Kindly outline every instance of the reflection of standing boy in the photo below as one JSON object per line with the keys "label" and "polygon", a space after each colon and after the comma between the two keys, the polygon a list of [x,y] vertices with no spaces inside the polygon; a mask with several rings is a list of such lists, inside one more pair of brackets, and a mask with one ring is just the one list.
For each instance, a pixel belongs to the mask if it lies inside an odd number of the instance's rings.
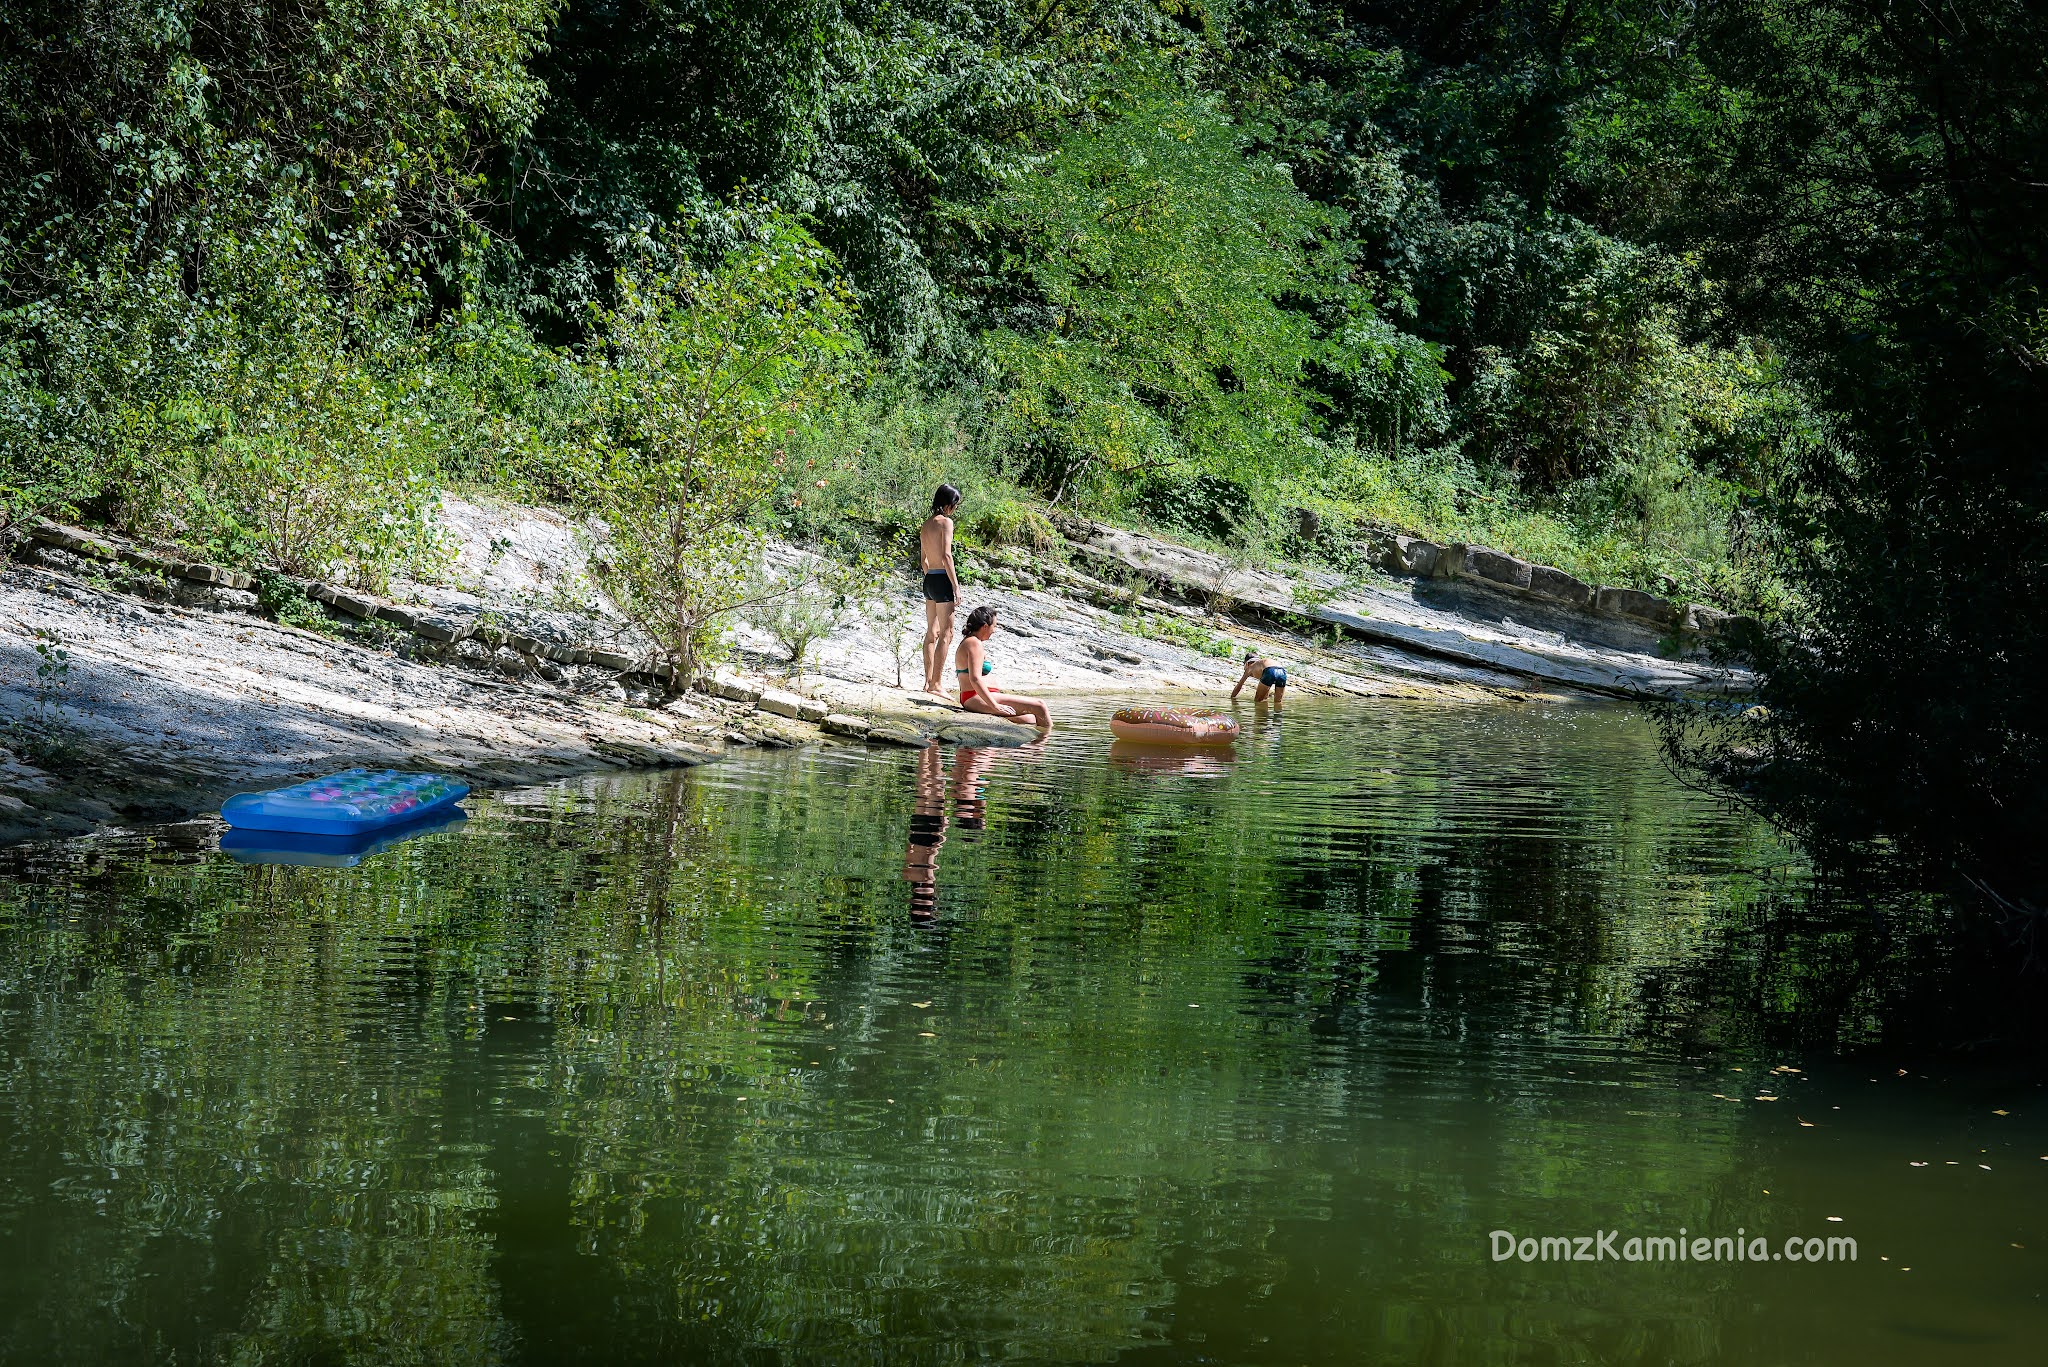
{"label": "reflection of standing boy", "polygon": [[937,892],[936,883],[939,848],[945,843],[947,822],[945,809],[946,787],[943,765],[943,747],[934,742],[920,755],[916,773],[915,792],[903,877],[910,883],[910,908],[913,918],[926,921],[936,915]]}
{"label": "reflection of standing boy", "polygon": [[1287,682],[1287,674],[1285,668],[1255,652],[1246,652],[1242,673],[1231,693],[1231,700],[1235,701],[1246,682],[1258,679],[1254,702],[1265,702],[1269,696],[1276,706],[1283,703]]}

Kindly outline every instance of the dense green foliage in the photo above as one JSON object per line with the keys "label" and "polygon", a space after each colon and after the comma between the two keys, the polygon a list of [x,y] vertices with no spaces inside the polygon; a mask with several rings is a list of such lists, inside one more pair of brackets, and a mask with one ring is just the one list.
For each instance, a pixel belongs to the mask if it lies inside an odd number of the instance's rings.
{"label": "dense green foliage", "polygon": [[1766,661],[1775,720],[1719,747],[1721,771],[1819,835],[1929,833],[1927,853],[1985,869],[2044,813],[2037,599],[2044,500],[2039,459],[2041,19],[2015,0],[1898,12],[1873,0],[1727,0],[1695,5],[1311,0],[761,3],[756,0],[498,0],[483,4],[238,0],[0,0],[10,43],[0,59],[0,528],[36,511],[70,511],[237,559],[375,580],[430,553],[431,495],[444,481],[490,481],[613,514],[656,435],[619,360],[757,309],[772,332],[780,296],[684,289],[642,318],[645,283],[733,279],[772,222],[817,244],[804,288],[848,305],[819,354],[868,364],[744,399],[780,409],[783,466],[729,443],[748,492],[705,517],[688,507],[718,481],[681,480],[668,509],[704,541],[656,575],[712,560],[738,509],[757,531],[893,533],[940,476],[968,487],[970,538],[1042,539],[1047,503],[1164,523],[1248,547],[1284,542],[1297,506],[1318,512],[1329,550],[1369,522],[1502,546],[1586,575],[1766,611],[1784,626]]}
{"label": "dense green foliage", "polygon": [[998,246],[998,325],[987,339],[992,358],[1010,380],[1006,403],[1056,499],[1076,482],[1105,486],[1195,462],[1247,484],[1301,466],[1309,411],[1303,369],[1327,350],[1312,315],[1287,303],[1327,291],[1331,267],[1313,258],[1310,247],[1334,222],[1298,193],[1283,165],[1243,154],[1238,133],[1209,98],[1145,91],[1071,132],[1050,154],[1008,179],[987,214]]}
{"label": "dense green foliage", "polygon": [[242,558],[260,556],[300,570],[344,565],[373,580],[401,555],[422,550],[424,502],[442,447],[460,439],[457,425],[432,422],[422,393],[435,382],[422,331],[474,245],[463,209],[477,189],[476,148],[525,127],[544,93],[526,67],[547,14],[542,4],[422,5],[380,0],[289,6],[118,1],[77,5],[10,0],[0,11],[8,37],[0,79],[0,138],[10,153],[0,184],[0,463],[0,524],[41,508],[79,507]]}
{"label": "dense green foliage", "polygon": [[[1402,12],[1318,5],[1203,9],[1125,1],[1019,10],[977,2],[845,7],[686,3],[276,7],[187,0],[176,7],[10,5],[9,31],[24,33],[0,93],[17,167],[5,186],[4,446],[12,510],[71,507],[228,554],[378,577],[423,547],[420,492],[438,478],[509,480],[574,500],[565,452],[594,427],[575,359],[624,274],[736,251],[758,202],[799,215],[845,276],[891,409],[934,406],[982,458],[950,472],[1012,510],[1044,498],[1254,541],[1293,503],[1315,505],[1337,530],[1369,518],[1503,542],[1597,576],[1731,593],[1728,473],[1701,452],[1747,426],[1778,392],[1769,361],[1680,336],[1689,267],[1531,202],[1527,177],[1566,161],[1573,120],[1561,114],[1512,146],[1501,131],[1522,86],[1487,57],[1524,22],[1512,5],[1441,37]],[[312,461],[355,503],[276,492],[315,480]],[[1464,170],[1474,141],[1491,145],[1495,172]],[[1619,42],[1598,22],[1582,67]],[[868,405],[886,427],[931,428]],[[1033,530],[1014,510],[989,529]]]}
{"label": "dense green foliage", "polygon": [[1814,838],[1855,847],[1881,836],[1934,863],[1955,866],[2009,905],[2048,906],[2048,857],[2037,834],[2048,819],[2048,636],[2040,606],[2048,581],[2048,463],[2042,456],[2048,393],[2041,352],[2048,337],[2048,239],[2041,227],[2048,183],[2048,109],[2039,97],[2048,58],[2048,15],[2014,1],[1901,10],[1850,0],[1756,4],[1731,14],[1699,44],[1699,79],[1641,114],[1662,177],[1697,189],[1656,208],[1654,230],[1709,245],[1742,317],[1784,339],[1837,428],[1835,441],[1802,448],[1773,511],[1781,555],[1804,600],[1765,655],[1770,718],[1709,739],[1705,756],[1727,778]]}

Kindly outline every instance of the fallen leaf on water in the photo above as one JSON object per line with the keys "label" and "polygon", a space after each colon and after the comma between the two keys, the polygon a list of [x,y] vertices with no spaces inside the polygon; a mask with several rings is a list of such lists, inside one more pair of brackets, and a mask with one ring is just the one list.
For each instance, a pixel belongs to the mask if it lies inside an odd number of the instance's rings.
{"label": "fallen leaf on water", "polygon": [[1981,1163],[1977,1165],[1983,1170],[1991,1170],[1990,1165]]}
{"label": "fallen leaf on water", "polygon": [[920,1037],[929,1038],[935,1038],[935,1032],[923,1031],[919,1033]]}
{"label": "fallen leaf on water", "polygon": [[1843,1222],[1843,1217],[1837,1216],[1829,1216],[1824,1218],[1829,1222]]}
{"label": "fallen leaf on water", "polygon": [[926,1009],[932,1006],[932,1001],[921,1001],[910,1003],[914,1008],[921,1009]]}
{"label": "fallen leaf on water", "polygon": [[2005,1116],[2010,1113],[2004,1109],[1995,1109],[1993,1112],[1994,1115]]}
{"label": "fallen leaf on water", "polygon": [[1803,1127],[1815,1127],[1815,1123],[1806,1121],[1802,1118],[1798,1118],[1798,1124]]}
{"label": "fallen leaf on water", "polygon": [[1908,1162],[1910,1166],[1919,1167],[1929,1166],[1926,1161],[1912,1160]]}

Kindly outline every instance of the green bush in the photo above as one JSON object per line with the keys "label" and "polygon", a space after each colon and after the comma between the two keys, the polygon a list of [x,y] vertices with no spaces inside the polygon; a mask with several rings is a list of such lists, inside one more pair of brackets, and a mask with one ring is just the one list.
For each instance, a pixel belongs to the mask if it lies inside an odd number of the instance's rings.
{"label": "green bush", "polygon": [[341,357],[295,357],[274,367],[224,418],[220,438],[193,453],[189,477],[169,497],[179,533],[241,561],[269,564],[293,574],[341,577],[377,589],[395,566],[425,562],[433,555],[438,466],[434,435],[410,409],[404,389],[388,386]]}

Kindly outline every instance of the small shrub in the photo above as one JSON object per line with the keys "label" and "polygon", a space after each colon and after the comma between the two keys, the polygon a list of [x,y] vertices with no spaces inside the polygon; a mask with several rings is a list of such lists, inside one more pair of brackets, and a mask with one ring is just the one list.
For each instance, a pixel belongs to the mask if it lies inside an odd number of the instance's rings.
{"label": "small shrub", "polygon": [[902,689],[905,663],[917,650],[924,627],[899,592],[892,568],[885,560],[878,559],[869,563],[866,572],[855,584],[852,595],[855,611],[873,633],[880,637],[892,661],[895,687]]}
{"label": "small shrub", "polygon": [[70,682],[71,672],[71,654],[64,647],[61,633],[39,629],[34,632],[36,642],[34,648],[38,661],[35,673],[34,695],[37,717],[46,723],[58,708]]}
{"label": "small shrub", "polygon": [[71,682],[72,659],[60,633],[39,629],[34,634],[37,662],[32,690],[34,713],[8,722],[0,729],[8,748],[36,767],[53,770],[75,766],[87,753],[77,733],[62,718],[62,707]]}
{"label": "small shrub", "polygon": [[1018,499],[1000,498],[975,509],[963,517],[960,530],[968,543],[988,547],[1021,546],[1038,551],[1049,550],[1058,543],[1059,535],[1045,514]]}
{"label": "small shrub", "polygon": [[1229,638],[1209,632],[1197,624],[1178,617],[1153,617],[1145,623],[1146,633],[1160,639],[1173,641],[1205,654],[1222,659],[1235,658],[1238,652],[1235,643]]}
{"label": "small shrub", "polygon": [[801,680],[811,650],[840,624],[848,608],[847,599],[837,586],[814,572],[802,568],[766,576],[752,592],[759,605],[748,614],[755,625],[769,634],[782,649],[792,680]]}
{"label": "small shrub", "polygon": [[268,570],[256,573],[256,587],[259,603],[265,612],[280,623],[309,631],[332,633],[334,623],[321,606],[305,594],[296,582],[281,574]]}

